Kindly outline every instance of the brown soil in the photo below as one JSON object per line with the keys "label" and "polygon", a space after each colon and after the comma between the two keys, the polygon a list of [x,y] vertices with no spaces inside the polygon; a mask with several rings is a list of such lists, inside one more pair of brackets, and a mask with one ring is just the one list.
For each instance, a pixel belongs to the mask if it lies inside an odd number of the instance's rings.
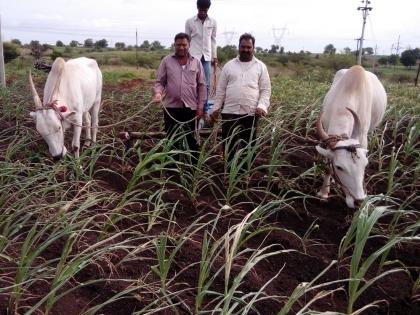
{"label": "brown soil", "polygon": [[[348,209],[341,197],[333,196],[327,203],[316,200],[298,198],[288,207],[279,208],[264,222],[279,229],[253,237],[244,245],[250,248],[257,248],[263,245],[274,245],[276,249],[293,249],[294,251],[270,257],[261,261],[249,272],[240,288],[244,292],[255,292],[273,278],[265,290],[266,294],[280,297],[273,299],[263,299],[257,303],[258,312],[265,315],[276,314],[295,288],[302,282],[310,282],[337,257],[340,242],[349,228],[353,210]],[[104,279],[99,282],[79,288],[61,298],[53,308],[53,315],[74,315],[83,313],[87,308],[106,302],[129,285],[125,282],[111,280],[116,279],[134,279],[151,283],[159,280],[150,268],[156,263],[154,252],[144,252],[135,260],[119,264],[127,252],[116,252],[106,260],[90,265],[81,271],[70,281],[65,289],[96,279]],[[420,245],[406,244],[392,249],[389,255],[390,260],[397,259],[408,268],[409,272],[395,273],[375,283],[362,295],[356,304],[355,310],[375,301],[380,301],[377,308],[365,311],[364,314],[388,314],[409,315],[420,314],[420,304],[413,301],[411,289],[419,274],[420,262]],[[199,268],[203,233],[199,232],[186,242],[176,257],[176,262],[170,272],[170,277],[177,277],[171,290],[190,289],[177,296],[193,311]],[[196,203],[190,202],[183,192],[174,185],[170,186],[171,190],[164,196],[166,202],[179,202],[176,213],[177,230],[180,234],[201,215],[207,214],[213,220],[220,208],[217,193],[205,190],[201,193]],[[107,166],[123,176],[99,171],[96,177],[104,189],[122,193],[125,189],[133,171],[117,161],[110,161],[102,156],[95,167]],[[142,292],[110,303],[100,310],[98,314],[127,315],[142,309],[156,298],[155,294]],[[238,197],[238,211],[219,221],[215,235],[216,239],[222,237],[230,227],[240,222],[246,214],[259,204],[261,196],[256,192],[251,195]],[[284,178],[293,178],[314,164],[315,150],[311,147],[304,149],[305,154],[291,154],[284,158],[297,167],[293,169],[278,169]],[[347,301],[346,285],[335,284],[324,289],[343,287],[340,291],[315,303],[311,308],[321,311],[346,311]],[[50,283],[42,282],[30,286],[30,292],[25,292],[24,305],[33,305],[46,293],[50,291]],[[318,283],[348,278],[348,261],[342,261],[328,271]],[[58,242],[41,254],[44,259],[60,258],[63,242]],[[248,186],[254,188],[265,187],[265,171],[253,173]],[[144,83],[141,79],[123,82],[115,91],[122,93],[136,89]],[[320,179],[312,183],[301,181],[300,186],[305,193],[313,195],[321,183]],[[224,289],[223,271],[210,288],[221,293]],[[0,293],[0,314],[5,314],[8,301],[7,293]],[[383,240],[372,239],[366,246],[369,253],[383,244]],[[134,226],[137,222],[123,220],[115,227],[119,230]],[[319,290],[304,296],[291,313],[295,312],[300,304],[313,298]],[[166,230],[166,226],[156,225],[149,233],[155,236]],[[123,211],[134,213],[143,211],[144,205],[139,204]],[[209,163],[222,172],[224,164],[216,158]],[[225,262],[222,255],[212,267],[212,272],[223,266]],[[97,235],[86,235],[87,245],[97,242]],[[233,274],[238,274],[244,261],[238,261],[233,267]],[[380,182],[368,188],[371,194],[382,189]],[[318,225],[306,239],[300,241],[313,223]],[[0,258],[0,274],[11,265]],[[367,278],[375,277],[377,271],[377,263],[369,272]],[[260,165],[267,161],[268,155],[264,152],[258,159]],[[92,215],[104,212],[108,209],[92,209]],[[179,314],[190,314],[182,305],[178,310]],[[281,190],[281,182],[279,187],[270,187],[274,195]],[[373,165],[367,171],[367,175],[376,173]],[[150,183],[150,192],[161,188]],[[176,314],[170,309],[157,314]],[[104,114],[112,116],[105,107]],[[290,191],[289,197],[298,194]],[[220,175],[219,181],[223,185],[223,179]],[[207,305],[207,309],[211,311],[212,305]],[[5,283],[0,279],[0,286]],[[295,235],[287,231],[295,231]]]}

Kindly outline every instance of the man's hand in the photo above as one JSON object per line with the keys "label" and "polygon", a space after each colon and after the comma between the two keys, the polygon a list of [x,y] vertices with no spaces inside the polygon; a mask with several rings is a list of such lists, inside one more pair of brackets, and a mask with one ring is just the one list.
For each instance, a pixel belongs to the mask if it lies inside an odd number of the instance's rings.
{"label": "man's hand", "polygon": [[153,98],[152,101],[156,103],[158,103],[162,101],[162,94],[160,93],[155,93]]}
{"label": "man's hand", "polygon": [[206,123],[210,123],[211,121],[211,117],[207,112],[205,113],[204,114],[204,120]]}
{"label": "man's hand", "polygon": [[219,119],[220,114],[220,110],[216,110],[218,111],[213,111],[213,113],[211,115],[211,119],[214,123],[215,122]]}
{"label": "man's hand", "polygon": [[256,108],[255,112],[255,116],[259,118],[260,117],[265,116],[265,114],[264,110],[263,110],[260,108]]}
{"label": "man's hand", "polygon": [[212,62],[211,60],[211,65],[217,67],[218,63],[218,59],[217,58],[213,58]]}

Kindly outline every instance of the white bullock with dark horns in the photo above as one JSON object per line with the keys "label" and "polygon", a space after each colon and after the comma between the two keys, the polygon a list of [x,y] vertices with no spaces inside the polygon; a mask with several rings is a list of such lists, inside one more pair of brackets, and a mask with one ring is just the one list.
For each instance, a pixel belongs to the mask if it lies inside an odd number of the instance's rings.
{"label": "white bullock with dark horns", "polygon": [[374,74],[365,70],[360,66],[354,66],[349,69],[343,69],[338,71],[335,76],[331,87],[325,97],[322,107],[322,111],[317,123],[318,134],[326,147],[316,146],[317,151],[329,160],[330,164],[329,173],[325,175],[322,187],[318,193],[319,198],[327,199],[330,191],[330,181],[332,175],[344,191],[347,206],[353,208],[361,203],[366,197],[364,185],[364,174],[368,161],[367,156],[368,132],[374,129],[382,120],[387,104],[387,97],[384,87]]}
{"label": "white bullock with dark horns", "polygon": [[68,152],[64,144],[64,131],[73,125],[73,134],[72,147],[75,157],[79,157],[81,131],[84,127],[86,134],[86,140],[85,145],[90,145],[91,141],[96,142],[99,110],[100,110],[102,86],[102,74],[96,61],[92,59],[83,57],[66,61],[61,58],[57,58],[53,64],[45,85],[42,103],[36,90],[30,72],[29,79],[30,85],[35,104],[35,111],[30,113],[36,123],[36,129],[42,136],[48,145],[50,153],[55,160],[59,159]]}

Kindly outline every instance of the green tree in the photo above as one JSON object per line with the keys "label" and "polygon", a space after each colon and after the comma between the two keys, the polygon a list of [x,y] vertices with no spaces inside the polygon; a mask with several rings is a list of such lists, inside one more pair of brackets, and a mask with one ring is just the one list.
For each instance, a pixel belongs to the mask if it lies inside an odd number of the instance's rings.
{"label": "green tree", "polygon": [[327,44],[329,45],[325,46],[324,51],[323,53],[325,54],[334,55],[336,52],[336,48],[332,45],[334,44]]}
{"label": "green tree", "polygon": [[378,64],[383,65],[387,65],[388,63],[388,59],[390,58],[386,57],[380,57],[378,60]]}
{"label": "green tree", "polygon": [[420,59],[420,48],[415,48],[413,51],[416,57],[416,59]]}
{"label": "green tree", "polygon": [[115,44],[115,48],[119,50],[121,50],[125,48],[125,43],[123,42],[116,42]]}
{"label": "green tree", "polygon": [[39,59],[41,56],[42,51],[42,47],[39,41],[37,40],[33,40],[29,43],[29,47],[31,51],[31,53],[29,53],[35,57],[35,59]]}
{"label": "green tree", "polygon": [[69,46],[72,47],[77,47],[79,44],[79,42],[75,40],[71,40],[73,41],[70,41]]}
{"label": "green tree", "polygon": [[97,41],[96,41],[94,45],[96,49],[102,48],[106,48],[108,45],[108,43],[106,39],[102,39]]}
{"label": "green tree", "polygon": [[153,41],[151,44],[151,50],[160,50],[166,48],[158,41]]}
{"label": "green tree", "polygon": [[93,48],[94,44],[93,39],[91,38],[87,38],[89,39],[85,39],[84,43],[84,47],[87,48]]}
{"label": "green tree", "polygon": [[351,49],[349,47],[345,47],[343,50],[343,53],[347,55],[351,54]]}
{"label": "green tree", "polygon": [[390,65],[394,65],[394,66],[398,63],[399,59],[398,55],[394,54],[390,55],[388,58],[388,62]]}
{"label": "green tree", "polygon": [[400,62],[405,66],[410,68],[416,64],[416,61],[417,57],[415,51],[410,49],[411,50],[406,50],[402,52],[400,59]]}
{"label": "green tree", "polygon": [[271,54],[273,54],[277,53],[278,49],[279,51],[279,45],[271,45],[271,47],[269,51],[267,51]]}
{"label": "green tree", "polygon": [[42,50],[43,52],[49,50],[47,49],[52,49],[52,46],[49,44],[44,43],[43,45],[42,43]]}
{"label": "green tree", "polygon": [[63,42],[60,40],[59,39],[56,43],[56,47],[64,47],[65,46]]}
{"label": "green tree", "polygon": [[148,50],[152,47],[151,46],[148,40],[144,40],[142,44],[141,44],[139,48],[144,50]]}
{"label": "green tree", "polygon": [[362,49],[363,51],[363,53],[361,54],[366,55],[364,54],[369,55],[373,55],[374,53],[374,51],[372,47],[367,47]]}
{"label": "green tree", "polygon": [[4,59],[5,63],[7,63],[12,60],[18,57],[20,54],[19,46],[17,44],[10,42],[5,42],[3,43],[3,47]]}
{"label": "green tree", "polygon": [[20,40],[18,39],[12,39],[11,42],[12,43],[20,47],[22,46],[22,44]]}

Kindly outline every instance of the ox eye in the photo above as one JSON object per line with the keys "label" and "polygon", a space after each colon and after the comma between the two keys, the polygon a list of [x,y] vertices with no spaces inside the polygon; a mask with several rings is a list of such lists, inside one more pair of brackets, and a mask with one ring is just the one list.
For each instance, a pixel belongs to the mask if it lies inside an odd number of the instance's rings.
{"label": "ox eye", "polygon": [[340,166],[336,166],[337,170],[342,171],[343,171],[343,168]]}

